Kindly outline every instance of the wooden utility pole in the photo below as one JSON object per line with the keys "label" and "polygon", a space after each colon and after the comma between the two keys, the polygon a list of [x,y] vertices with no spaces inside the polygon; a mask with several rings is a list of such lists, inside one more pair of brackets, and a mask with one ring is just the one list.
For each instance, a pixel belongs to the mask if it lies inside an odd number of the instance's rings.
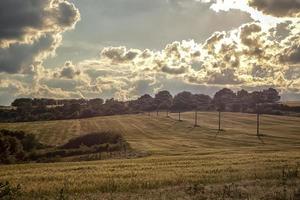
{"label": "wooden utility pole", "polygon": [[198,126],[198,113],[196,109],[195,114],[195,124],[194,125],[195,127]]}
{"label": "wooden utility pole", "polygon": [[260,111],[261,107],[261,104],[257,103],[259,104],[256,104],[256,108],[257,118],[257,137],[261,136],[260,135],[260,117],[261,109]]}
{"label": "wooden utility pole", "polygon": [[179,110],[178,117],[178,121],[181,121],[181,112]]}
{"label": "wooden utility pole", "polygon": [[260,114],[261,113],[257,112],[257,135],[259,138],[260,134]]}
{"label": "wooden utility pole", "polygon": [[219,109],[219,118],[218,131],[221,131],[221,111]]}

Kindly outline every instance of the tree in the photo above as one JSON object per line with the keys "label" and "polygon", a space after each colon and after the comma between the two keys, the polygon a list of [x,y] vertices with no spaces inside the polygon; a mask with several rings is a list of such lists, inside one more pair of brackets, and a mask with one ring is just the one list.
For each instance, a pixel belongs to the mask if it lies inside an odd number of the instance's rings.
{"label": "tree", "polygon": [[11,164],[9,163],[14,163],[19,160],[22,160],[24,156],[24,153],[23,148],[21,143],[17,138],[9,136],[1,135],[0,133],[0,163]]}
{"label": "tree", "polygon": [[15,99],[11,104],[11,106],[18,107],[28,106],[28,105],[32,106],[32,101],[34,101],[30,98],[18,98],[20,99]]}
{"label": "tree", "polygon": [[227,88],[225,88],[217,92],[214,96],[213,101],[215,106],[216,106],[218,113],[218,120],[219,118],[218,125],[218,131],[221,131],[221,112],[226,110],[226,107],[230,105],[231,106],[235,104],[237,100],[237,97],[235,93],[231,90]]}
{"label": "tree", "polygon": [[87,115],[90,111],[91,115],[93,115],[93,113],[99,113],[102,106],[103,106],[104,100],[100,98],[96,98],[94,99],[90,99],[88,102],[88,104],[91,110],[89,111],[85,110],[84,112],[86,112],[83,114]]}
{"label": "tree", "polygon": [[195,125],[197,125],[197,110],[212,110],[241,112],[256,113],[256,104],[263,104],[261,111],[261,113],[276,114],[283,114],[289,111],[299,112],[300,108],[293,107],[293,108],[279,104],[280,97],[278,91],[273,88],[266,89],[262,91],[255,91],[250,93],[242,89],[235,94],[232,90],[225,88],[215,93],[212,100],[210,96],[201,94],[192,94],[189,92],[184,91],[176,95],[176,101],[173,99],[171,94],[167,91],[161,91],[156,94],[154,98],[147,94],[140,97],[136,100],[126,101],[119,101],[112,99],[108,99],[103,105],[103,99],[98,98],[89,100],[83,99],[58,99],[33,98],[21,98],[14,100],[11,105],[14,107],[6,109],[0,109],[0,122],[32,121],[44,120],[67,119],[106,115],[146,112],[163,110],[167,110],[167,116],[168,114],[168,110],[179,112],[179,116],[181,111],[188,111],[195,110]]}
{"label": "tree", "polygon": [[167,116],[168,114],[168,110],[171,108],[172,104],[173,98],[169,91],[168,91],[164,90],[166,91],[161,91],[156,94],[154,100],[155,105],[157,110],[157,115],[159,110],[166,110],[167,112]]}
{"label": "tree", "polygon": [[88,102],[88,104],[92,106],[93,107],[100,107],[102,104],[103,106],[104,100],[100,98],[96,98],[94,99],[90,99]]}
{"label": "tree", "polygon": [[23,121],[27,121],[31,120],[31,113],[33,109],[32,108],[32,103],[31,99],[27,99],[23,98],[25,99],[18,99],[21,101],[17,101],[16,99],[17,103],[13,103],[14,106],[17,106],[17,109],[18,117],[23,118]]}
{"label": "tree", "polygon": [[250,96],[249,92],[243,89],[239,91],[238,90],[237,95],[238,103],[240,107],[240,111],[245,112],[249,106],[250,104],[250,100],[251,96]]}
{"label": "tree", "polygon": [[241,99],[245,99],[249,97],[249,92],[243,89],[237,92],[237,98]]}
{"label": "tree", "polygon": [[195,94],[194,96],[193,94],[193,99],[194,103],[193,101],[194,107],[198,110],[208,110],[210,103],[211,105],[212,100],[210,96],[202,94]]}
{"label": "tree", "polygon": [[176,95],[175,96],[173,101],[172,110],[178,112],[179,120],[179,121],[181,120],[180,115],[182,111],[185,111],[190,110],[194,108],[194,101],[192,93],[184,91],[184,92],[179,93]]}
{"label": "tree", "polygon": [[256,105],[259,104],[263,103],[264,101],[264,99],[262,93],[263,92],[255,91],[251,93],[250,96],[250,102],[249,102],[251,107],[255,110],[256,109]]}
{"label": "tree", "polygon": [[69,104],[64,104],[63,109],[63,113],[69,117],[67,118],[77,118],[80,114],[81,109],[81,105],[78,103],[67,103]]}
{"label": "tree", "polygon": [[137,109],[140,111],[149,112],[154,110],[155,108],[154,99],[148,94],[146,94],[144,95],[139,98],[138,97],[137,104]]}
{"label": "tree", "polygon": [[227,88],[225,88],[219,91],[214,95],[213,102],[217,109],[220,109],[221,106],[223,106],[225,107],[221,109],[223,110],[226,110],[226,107],[230,105],[231,105],[236,102],[237,98],[236,94],[231,90]]}
{"label": "tree", "polygon": [[198,110],[208,110],[212,100],[210,96],[202,94],[194,94],[192,98],[193,98],[193,105],[192,103],[193,108],[195,111],[194,117],[195,121],[194,126],[197,127],[198,125]]}
{"label": "tree", "polygon": [[280,98],[279,93],[276,89],[270,88],[266,90],[264,90],[262,92],[262,96],[264,103],[277,103],[279,101],[281,97]]}
{"label": "tree", "polygon": [[122,114],[128,113],[128,107],[125,103],[125,102],[120,101],[116,100],[113,98],[111,99],[107,99],[103,107],[104,113],[105,115],[109,115]]}
{"label": "tree", "polygon": [[0,136],[7,137],[12,137],[17,139],[22,144],[22,148],[26,151],[28,152],[38,148],[41,148],[43,145],[40,143],[38,141],[33,134],[26,134],[25,132],[21,131],[13,131],[2,129],[4,130],[0,130]]}

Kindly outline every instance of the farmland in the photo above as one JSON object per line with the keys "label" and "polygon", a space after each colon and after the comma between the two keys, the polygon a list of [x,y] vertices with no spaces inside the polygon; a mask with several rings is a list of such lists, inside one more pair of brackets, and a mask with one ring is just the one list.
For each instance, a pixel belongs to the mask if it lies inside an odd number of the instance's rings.
{"label": "farmland", "polygon": [[300,101],[286,101],[288,102],[283,102],[285,106],[286,105],[293,107],[300,106]]}
{"label": "farmland", "polygon": [[[222,113],[222,132],[217,132],[218,116],[216,112],[201,112],[198,116],[199,127],[194,127],[194,112],[182,113],[182,121],[177,121],[177,113],[172,113],[169,118],[163,113],[147,115],[122,115],[75,120],[0,124],[0,129],[21,130],[35,134],[42,143],[53,145],[61,145],[73,137],[91,132],[111,130],[122,133],[134,150],[150,153],[147,157],[132,159],[118,159],[84,162],[9,165],[0,167],[0,180],[9,181],[13,184],[21,184],[25,197],[42,197],[55,198],[63,188],[66,195],[76,199],[119,199],[127,198],[136,199],[142,198],[155,199],[172,199],[177,198],[182,199],[187,197],[199,199],[199,193],[207,197],[216,198],[221,198],[229,183],[231,188],[228,195],[240,195],[241,199],[248,197],[267,199],[268,195],[293,195],[298,188],[299,182],[298,168],[300,167],[300,118],[293,117],[262,115],[261,120],[261,137],[256,137],[256,116],[251,114],[231,113]],[[287,180],[284,174],[285,170],[289,174]],[[202,190],[198,193],[194,191]]]}

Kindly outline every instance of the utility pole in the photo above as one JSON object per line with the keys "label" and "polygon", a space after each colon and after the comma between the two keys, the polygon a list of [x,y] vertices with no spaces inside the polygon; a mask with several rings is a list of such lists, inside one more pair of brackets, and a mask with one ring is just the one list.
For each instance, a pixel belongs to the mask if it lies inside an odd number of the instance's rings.
{"label": "utility pole", "polygon": [[196,109],[195,114],[195,122],[194,126],[197,127],[198,125],[198,113]]}
{"label": "utility pole", "polygon": [[220,133],[221,129],[221,111],[219,109],[219,119],[218,130]]}
{"label": "utility pole", "polygon": [[257,113],[257,135],[259,138],[260,134],[260,115],[258,111]]}
{"label": "utility pole", "polygon": [[256,108],[257,118],[257,137],[261,136],[260,135],[260,111],[261,105],[260,104],[256,104]]}

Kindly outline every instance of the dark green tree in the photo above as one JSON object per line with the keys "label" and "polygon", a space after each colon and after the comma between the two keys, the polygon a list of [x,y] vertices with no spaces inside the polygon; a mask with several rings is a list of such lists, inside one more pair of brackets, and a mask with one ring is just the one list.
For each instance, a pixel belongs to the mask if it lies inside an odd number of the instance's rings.
{"label": "dark green tree", "polygon": [[0,136],[0,163],[8,164],[15,163],[20,160],[23,160],[24,156],[24,153],[23,148],[21,142],[17,138],[9,136],[1,135]]}
{"label": "dark green tree", "polygon": [[155,108],[154,98],[149,95],[150,94],[146,94],[137,99],[137,109],[140,111],[145,112],[149,112],[150,115],[150,112],[154,110],[156,107]]}
{"label": "dark green tree", "polygon": [[207,95],[201,94],[197,94],[193,95],[194,106],[196,110],[208,110],[209,107],[212,101],[211,97]]}
{"label": "dark green tree", "polygon": [[89,104],[91,108],[96,110],[100,109],[104,102],[104,100],[100,98],[96,98],[94,99],[90,99],[88,102],[88,106]]}
{"label": "dark green tree", "polygon": [[237,97],[238,103],[240,107],[240,111],[245,112],[248,108],[250,105],[250,101],[251,97],[248,91],[247,91],[243,89],[237,92]]}
{"label": "dark green tree", "polygon": [[155,107],[156,105],[157,114],[158,116],[158,111],[161,110],[166,110],[167,112],[167,116],[168,114],[168,112],[172,105],[173,98],[169,91],[162,91],[158,92],[155,96],[154,101]]}
{"label": "dark green tree", "polygon": [[173,100],[172,110],[176,112],[178,112],[178,119],[180,122],[181,118],[181,112],[191,110],[193,109],[195,104],[194,103],[193,94],[189,92],[186,91],[176,94]]}
{"label": "dark green tree", "polygon": [[235,93],[231,90],[227,88],[225,88],[219,91],[214,95],[213,102],[216,108],[219,109],[220,109],[221,106],[225,106],[224,107],[222,110],[226,110],[226,107],[229,106],[230,106],[236,102],[237,98]]}
{"label": "dark green tree", "polygon": [[277,103],[280,99],[281,98],[278,91],[273,88],[268,88],[270,89],[264,90],[262,92],[262,96],[264,103]]}

